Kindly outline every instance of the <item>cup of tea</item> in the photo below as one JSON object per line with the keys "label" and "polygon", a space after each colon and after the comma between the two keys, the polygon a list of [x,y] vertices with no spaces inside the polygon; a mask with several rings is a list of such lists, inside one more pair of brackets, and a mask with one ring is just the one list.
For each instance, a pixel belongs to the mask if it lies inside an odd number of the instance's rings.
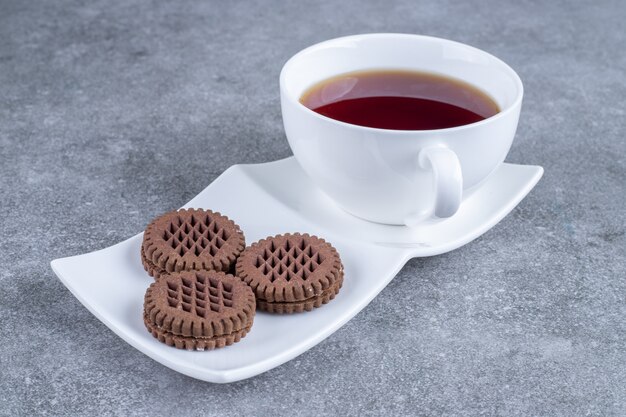
{"label": "cup of tea", "polygon": [[471,46],[439,38],[407,34],[365,34],[334,39],[314,45],[299,52],[284,65],[280,75],[281,108],[286,135],[293,153],[302,168],[319,188],[347,212],[365,220],[387,224],[414,226],[425,221],[453,216],[461,205],[463,194],[480,185],[504,160],[515,136],[523,95],[522,82],[514,70],[498,58]]}

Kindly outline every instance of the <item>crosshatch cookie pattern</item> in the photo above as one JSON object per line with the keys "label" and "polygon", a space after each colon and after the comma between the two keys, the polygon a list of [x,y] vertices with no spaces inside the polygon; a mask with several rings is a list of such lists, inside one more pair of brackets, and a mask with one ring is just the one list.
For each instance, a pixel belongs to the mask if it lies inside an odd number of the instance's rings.
{"label": "crosshatch cookie pattern", "polygon": [[245,247],[245,241],[243,233],[238,225],[231,220],[219,213],[201,209],[184,209],[164,214],[151,222],[145,230],[141,251],[141,257],[145,270],[157,280],[161,274],[167,273],[194,270],[230,271],[234,266],[236,260]]}
{"label": "crosshatch cookie pattern", "polygon": [[291,313],[309,311],[332,300],[339,291],[343,282],[343,267],[339,255],[333,246],[319,237],[296,233],[269,237],[258,242],[245,249],[236,264],[236,275],[251,287],[257,297],[257,309],[275,313]]}
{"label": "crosshatch cookie pattern", "polygon": [[185,271],[177,273],[165,274],[148,288],[144,301],[144,322],[148,330],[160,341],[177,348],[193,350],[206,350],[226,346],[239,341],[251,328],[255,313],[255,298],[252,289],[235,276],[215,271]]}

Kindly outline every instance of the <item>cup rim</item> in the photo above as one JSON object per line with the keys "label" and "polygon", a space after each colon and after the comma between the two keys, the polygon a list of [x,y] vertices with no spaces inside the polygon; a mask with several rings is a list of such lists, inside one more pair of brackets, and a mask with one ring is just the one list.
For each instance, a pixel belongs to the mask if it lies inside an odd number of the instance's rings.
{"label": "cup rim", "polygon": [[[484,125],[504,117],[520,106],[524,91],[523,84],[519,76],[513,68],[497,57],[485,51],[467,44],[447,39],[432,36],[404,33],[371,33],[352,35],[334,38],[317,43],[299,51],[285,62],[280,73],[279,80],[281,93],[285,98],[311,115],[322,120],[366,132],[383,132],[387,134],[403,136],[459,131]],[[332,43],[340,41],[348,41],[353,39],[372,38],[385,38],[404,37],[425,39],[460,46],[488,56],[500,64],[512,76],[517,88],[517,95],[511,104],[494,115],[479,121],[459,126],[440,129],[416,130],[401,130],[377,128],[353,124],[334,119],[320,114],[307,107],[291,94],[287,93],[285,85],[286,74],[293,62],[303,55]]]}

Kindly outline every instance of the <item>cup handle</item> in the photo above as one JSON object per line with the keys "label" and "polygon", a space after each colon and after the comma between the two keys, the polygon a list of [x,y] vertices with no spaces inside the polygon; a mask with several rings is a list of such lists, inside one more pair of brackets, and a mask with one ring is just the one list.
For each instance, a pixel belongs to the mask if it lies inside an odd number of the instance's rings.
{"label": "cup handle", "polygon": [[431,146],[421,150],[418,156],[418,163],[421,169],[430,169],[433,171],[435,195],[434,203],[431,209],[424,213],[417,213],[408,217],[405,221],[406,226],[414,226],[418,223],[428,218],[432,217],[445,218],[450,217],[456,213],[460,205],[462,197],[463,181],[461,168],[459,160],[456,154],[448,148],[443,146]]}

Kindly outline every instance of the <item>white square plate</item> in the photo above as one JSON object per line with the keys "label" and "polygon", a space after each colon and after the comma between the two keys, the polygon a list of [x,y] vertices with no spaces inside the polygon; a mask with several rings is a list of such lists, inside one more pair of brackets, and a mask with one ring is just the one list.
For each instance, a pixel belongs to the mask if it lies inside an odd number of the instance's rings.
{"label": "white square plate", "polygon": [[366,222],[346,214],[314,187],[293,157],[274,162],[255,165],[238,165],[231,167],[185,206],[212,209],[226,214],[240,225],[249,243],[274,234],[289,232],[306,232],[324,237],[338,249],[345,267],[344,285],[334,301],[311,312],[292,315],[274,315],[258,312],[252,329],[246,337],[232,346],[207,352],[179,350],[158,342],[145,328],[142,320],[143,298],[146,289],[153,280],[143,269],[139,257],[142,233],[106,249],[82,255],[53,260],[51,266],[58,277],[85,307],[119,336],[146,355],[174,370],[201,380],[222,383],[249,378],[282,364],[309,349],[330,335],[358,313],[382,290],[409,258],[437,255],[457,248],[471,241],[494,226],[520,202],[541,178],[543,168],[535,166],[504,164],[483,184],[465,197],[459,211],[454,217],[411,229],[401,226],[388,226]]}

